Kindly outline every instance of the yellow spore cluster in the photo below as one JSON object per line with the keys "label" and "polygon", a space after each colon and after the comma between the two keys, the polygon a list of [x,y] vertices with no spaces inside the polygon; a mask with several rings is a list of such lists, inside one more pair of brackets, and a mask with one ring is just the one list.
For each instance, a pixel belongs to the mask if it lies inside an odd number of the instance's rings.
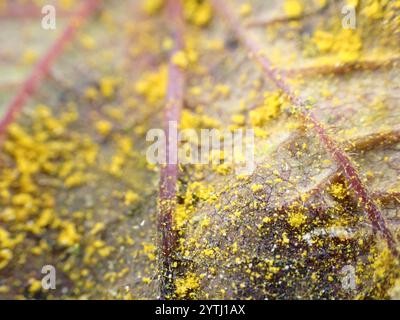
{"label": "yellow spore cluster", "polygon": [[366,1],[366,4],[362,11],[362,14],[369,18],[374,19],[379,19],[383,17],[384,11],[384,6],[389,2],[386,0],[368,0],[370,1]]}
{"label": "yellow spore cluster", "polygon": [[300,16],[303,12],[304,11],[304,7],[302,2],[298,0],[285,0],[283,5],[285,13],[290,17],[296,17]]}
{"label": "yellow spore cluster", "polygon": [[182,113],[180,124],[180,129],[184,129],[209,128],[219,128],[220,124],[218,120],[211,117],[205,114],[203,114],[195,113],[189,110],[183,110]]}
{"label": "yellow spore cluster", "polygon": [[[183,0],[184,12],[185,20],[194,25],[199,27],[203,27],[207,26],[210,22],[213,16],[212,11],[212,7],[209,0],[200,1],[194,0]],[[166,0],[144,0],[143,3],[142,8],[145,13],[149,15],[153,15],[159,12],[165,5]]]}
{"label": "yellow spore cluster", "polygon": [[188,272],[183,278],[177,278],[175,281],[176,291],[175,289],[175,294],[178,299],[191,298],[191,299],[195,298],[196,294],[196,290],[200,287],[199,281],[200,279],[193,273]]}
{"label": "yellow spore cluster", "polygon": [[306,221],[307,217],[303,213],[299,212],[294,212],[296,213],[290,213],[288,218],[288,222],[292,227],[297,228],[301,227]]}
{"label": "yellow spore cluster", "polygon": [[336,56],[340,61],[347,62],[356,60],[360,57],[362,50],[363,45],[361,37],[358,31],[350,29],[342,29],[336,33],[330,31],[318,30],[315,31],[312,38],[312,43],[317,47],[318,51],[322,54],[332,54]]}
{"label": "yellow spore cluster", "polygon": [[[0,267],[4,268],[10,263],[13,256],[13,250],[26,239],[27,235],[32,234],[37,236],[42,234],[49,229],[56,235],[55,239],[61,247],[71,247],[78,243],[80,239],[79,233],[74,223],[63,218],[56,212],[55,200],[50,188],[44,192],[42,185],[47,179],[54,188],[63,188],[68,189],[76,187],[89,180],[87,169],[95,163],[98,148],[88,137],[76,135],[69,133],[69,139],[64,139],[69,127],[77,118],[77,114],[73,107],[68,111],[62,113],[59,117],[55,117],[47,106],[39,105],[33,113],[31,127],[24,127],[16,123],[9,126],[8,133],[8,138],[4,143],[3,150],[6,154],[2,161],[12,164],[1,169],[0,199],[3,210],[0,219],[4,225],[0,230],[0,250],[1,254]],[[31,250],[32,254],[37,255],[50,248],[45,240],[40,240],[39,244]],[[10,237],[11,231],[14,236]]]}
{"label": "yellow spore cluster", "polygon": [[[3,160],[14,164],[2,169],[1,198],[3,209],[1,220],[4,225],[0,231],[0,265],[2,269],[13,263],[24,263],[25,259],[30,259],[29,255],[38,256],[42,254],[51,255],[51,247],[48,241],[52,238],[58,249],[71,250],[79,250],[80,246],[84,248],[83,262],[89,265],[97,263],[99,259],[108,257],[114,249],[103,241],[98,239],[98,235],[104,228],[104,223],[96,223],[90,232],[85,236],[81,226],[75,222],[85,217],[90,218],[86,212],[73,212],[67,217],[57,209],[55,195],[56,191],[72,189],[88,182],[92,178],[87,172],[97,163],[98,146],[92,142],[88,136],[71,132],[70,127],[77,118],[77,114],[72,107],[58,117],[54,117],[49,107],[39,105],[33,113],[30,126],[22,126],[16,123],[9,127],[8,138],[4,143],[4,150],[6,154]],[[28,249],[21,255],[12,253],[29,240],[30,234],[41,237],[36,244],[24,244]],[[119,140],[119,149],[125,153],[130,153],[131,143],[126,143],[122,136]],[[36,285],[38,280],[32,279],[29,293],[34,294],[42,289]],[[137,195],[128,192],[125,201],[130,204],[137,199]],[[71,274],[71,280],[75,280],[79,277],[74,270]],[[64,266],[66,272],[73,267],[67,262]],[[43,181],[50,181],[50,186],[43,188]],[[83,270],[81,276],[85,277],[89,272]],[[18,261],[12,261],[14,256],[18,256]],[[87,289],[91,288],[89,281]]]}
{"label": "yellow spore cluster", "polygon": [[[209,202],[215,200],[214,190],[211,186],[207,186],[199,182],[192,182],[187,187],[184,199],[184,203],[177,206],[176,211],[174,216],[175,224],[175,228],[182,234],[184,230],[181,228],[188,222],[197,202],[200,201],[207,201]],[[204,222],[203,226],[206,226],[207,222]]]}
{"label": "yellow spore cluster", "polygon": [[339,183],[336,183],[331,186],[330,185],[329,191],[332,195],[334,197],[337,199],[342,200],[348,195],[348,190],[343,184]]}
{"label": "yellow spore cluster", "polygon": [[158,12],[164,5],[165,0],[147,0],[143,1],[143,7],[142,7],[144,12],[149,15],[152,15]]}
{"label": "yellow spore cluster", "polygon": [[186,20],[195,25],[201,27],[207,26],[211,20],[213,15],[212,11],[212,7],[209,0],[202,1],[192,0],[184,0],[184,13]]}
{"label": "yellow spore cluster", "polygon": [[153,72],[149,72],[143,75],[141,79],[135,84],[134,88],[136,93],[146,98],[147,103],[154,104],[163,100],[165,96],[167,87],[167,66],[161,66],[157,71]]}
{"label": "yellow spore cluster", "polygon": [[249,114],[250,124],[254,127],[262,127],[268,123],[271,119],[277,118],[281,111],[282,101],[281,94],[278,90],[278,92],[266,92],[264,95],[264,100],[261,106],[255,109],[250,111]]}

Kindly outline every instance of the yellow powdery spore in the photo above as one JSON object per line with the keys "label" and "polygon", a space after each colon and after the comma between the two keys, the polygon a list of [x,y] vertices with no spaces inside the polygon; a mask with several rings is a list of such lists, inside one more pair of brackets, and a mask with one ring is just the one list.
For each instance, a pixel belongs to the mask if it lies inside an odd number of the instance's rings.
{"label": "yellow powdery spore", "polygon": [[187,298],[194,299],[196,295],[196,290],[198,290],[200,286],[200,279],[193,273],[189,272],[184,278],[177,278],[175,281],[175,288],[176,286],[175,294],[178,299],[183,299]]}
{"label": "yellow powdery spore", "polygon": [[[9,126],[7,138],[3,144],[3,156],[2,160],[5,165],[0,172],[0,201],[4,209],[0,218],[0,224],[5,225],[0,230],[0,270],[8,265],[15,254],[13,252],[17,244],[29,246],[23,241],[30,235],[34,235],[38,242],[24,250],[26,254],[40,255],[45,251],[50,250],[47,238],[41,237],[46,231],[51,240],[55,240],[60,246],[69,247],[79,243],[81,238],[73,222],[61,219],[55,210],[56,200],[53,193],[54,187],[59,188],[75,186],[83,181],[86,176],[86,170],[96,162],[98,146],[93,143],[89,137],[70,130],[69,125],[77,120],[77,114],[73,105],[67,105],[62,113],[57,117],[53,115],[51,109],[44,105],[39,105],[31,113],[26,125],[14,123]],[[52,181],[51,185],[44,187],[41,183],[45,179]],[[13,230],[12,238],[7,230]],[[20,258],[16,263],[23,263]]]}
{"label": "yellow powdery spore", "polygon": [[23,240],[20,235],[16,237],[18,238],[12,239],[9,232],[5,229],[1,227],[0,228],[0,270],[6,267],[12,259],[13,255],[12,251],[17,244]]}
{"label": "yellow powdery spore", "polygon": [[88,244],[85,249],[84,255],[83,262],[88,265],[93,265],[97,263],[99,257],[101,258],[105,258],[109,256],[114,249],[113,247],[109,246],[107,246],[105,242],[101,240],[93,238],[92,239]]}
{"label": "yellow powdery spore", "polygon": [[139,195],[133,191],[129,190],[130,191],[127,191],[125,195],[124,204],[128,206],[133,204],[138,201],[139,197]]}
{"label": "yellow powdery spore", "polygon": [[184,51],[180,50],[181,51],[178,51],[173,55],[171,59],[172,63],[182,68],[182,69],[186,69],[187,68],[189,63],[187,55]]}
{"label": "yellow powdery spore", "polygon": [[42,286],[42,284],[40,280],[35,279],[31,279],[29,289],[28,287],[28,291],[32,294],[33,294],[41,290]]}
{"label": "yellow powdery spore", "polygon": [[[8,139],[4,144],[4,150],[16,164],[16,169],[19,173],[19,177],[18,181],[14,181],[14,185],[19,184],[19,193],[25,196],[20,195],[14,200],[16,201],[23,197],[27,198],[37,191],[37,186],[35,183],[36,175],[40,173],[65,179],[65,181],[71,180],[71,186],[76,185],[75,180],[82,180],[82,171],[89,165],[93,164],[96,160],[98,147],[86,136],[71,135],[69,139],[63,137],[68,125],[75,120],[77,116],[74,111],[67,111],[58,118],[54,117],[48,107],[41,105],[34,112],[31,129],[22,127],[15,123],[10,126],[8,132]],[[6,180],[3,179],[3,184],[5,188],[7,187]]]}
{"label": "yellow powdery spore", "polygon": [[37,60],[39,55],[38,54],[36,50],[32,49],[28,49],[23,53],[22,60],[23,64],[30,65],[34,64]]}
{"label": "yellow powdery spore", "polygon": [[311,40],[321,54],[332,54],[338,57],[341,61],[345,62],[349,62],[357,60],[360,57],[362,48],[362,40],[360,35],[357,31],[349,29],[341,29],[337,33],[326,31],[320,30],[316,30]]}
{"label": "yellow powdery spore", "polygon": [[110,98],[114,96],[117,83],[118,82],[116,78],[112,77],[105,77],[101,79],[100,80],[100,91],[105,98]]}
{"label": "yellow powdery spore", "polygon": [[180,129],[195,129],[214,128],[218,128],[220,125],[219,121],[204,114],[197,114],[191,111],[183,109],[182,114],[180,125]]}
{"label": "yellow powdery spore", "polygon": [[363,8],[362,13],[362,14],[368,18],[373,19],[381,19],[383,16],[384,11],[383,10],[384,5],[389,1],[385,0],[370,0],[368,1],[367,2],[367,6]]}
{"label": "yellow powdery spore", "polygon": [[82,34],[84,35],[80,36],[79,40],[82,47],[88,50],[92,50],[96,48],[96,43],[95,39],[91,36],[86,34]]}
{"label": "yellow powdery spore", "polygon": [[388,293],[393,296],[395,290],[396,280],[398,284],[399,274],[399,264],[398,260],[394,257],[389,248],[386,247],[379,251],[372,264],[372,275],[376,286],[376,290],[375,294],[377,298],[381,298],[382,296],[386,296]]}
{"label": "yellow powdery spore", "polygon": [[142,243],[143,248],[143,252],[147,257],[150,261],[154,261],[156,257],[155,255],[156,251],[156,248],[154,244],[150,243]]}
{"label": "yellow powdery spore", "polygon": [[60,0],[60,5],[62,9],[66,10],[70,10],[74,8],[76,8],[77,4],[77,0]]}
{"label": "yellow powdery spore", "polygon": [[109,135],[112,129],[112,125],[109,121],[105,120],[98,120],[100,121],[96,122],[96,130],[100,135],[105,136]]}
{"label": "yellow powdery spore", "polygon": [[215,198],[215,193],[214,189],[210,186],[205,185],[199,182],[193,182],[188,185],[185,195],[183,204],[178,204],[176,208],[174,216],[175,228],[178,230],[182,231],[181,229],[188,221],[194,209],[194,207],[197,201],[205,201],[212,202]]}
{"label": "yellow powdery spore", "polygon": [[13,256],[12,251],[8,249],[0,249],[0,270],[4,269],[9,263],[11,260]]}
{"label": "yellow powdery spore", "polygon": [[284,10],[286,14],[290,17],[298,17],[303,13],[304,9],[304,7],[301,1],[297,0],[285,0],[284,3]]}
{"label": "yellow powdery spore", "polygon": [[180,230],[185,224],[187,222],[190,215],[189,216],[189,211],[184,205],[178,204],[180,205],[177,205],[174,216],[175,228],[178,230]]}
{"label": "yellow powdery spore", "polygon": [[282,243],[286,245],[290,243],[290,241],[288,237],[287,238],[287,234],[288,233],[284,232],[282,234]]}
{"label": "yellow powdery spore", "polygon": [[261,127],[267,124],[269,121],[278,117],[281,111],[282,102],[281,100],[281,96],[280,92],[266,92],[264,95],[264,101],[262,105],[255,109],[250,111],[249,116],[250,122],[252,126],[257,127]]}
{"label": "yellow powdery spore", "polygon": [[231,118],[232,122],[236,125],[241,126],[245,124],[245,120],[246,120],[244,115],[242,114],[233,114]]}
{"label": "yellow powdery spore", "polygon": [[199,27],[203,27],[208,25],[211,20],[213,15],[212,11],[212,7],[209,0],[200,1],[196,0],[184,0],[184,14],[187,21]]}
{"label": "yellow powdery spore", "polygon": [[254,194],[255,193],[256,193],[260,191],[264,188],[262,184],[253,184],[251,187],[251,188]]}
{"label": "yellow powdery spore", "polygon": [[246,17],[250,15],[252,13],[253,9],[251,4],[249,3],[243,3],[240,7],[239,12],[242,17]]}
{"label": "yellow powdery spore", "polygon": [[154,72],[149,72],[144,74],[141,80],[136,83],[134,88],[136,92],[140,95],[144,97],[149,104],[154,104],[163,100],[165,96],[166,92],[167,84],[167,70],[166,66],[161,66],[158,71]]}
{"label": "yellow powdery spore", "polygon": [[291,213],[290,215],[289,213],[288,223],[294,228],[298,228],[302,226],[306,221],[306,216],[302,213]]}
{"label": "yellow powdery spore", "polygon": [[346,188],[343,184],[339,183],[334,183],[329,189],[329,190],[333,197],[334,197],[337,199],[342,200],[347,196],[348,192]]}
{"label": "yellow powdery spore", "polygon": [[350,6],[357,7],[359,3],[359,0],[346,0],[346,4]]}
{"label": "yellow powdery spore", "polygon": [[57,240],[60,245],[69,247],[74,245],[78,243],[80,239],[80,235],[77,233],[75,225],[71,222],[64,222],[62,226],[62,231],[61,231]]}
{"label": "yellow powdery spore", "polygon": [[146,14],[151,15],[155,14],[161,10],[164,5],[164,0],[143,0],[143,10]]}

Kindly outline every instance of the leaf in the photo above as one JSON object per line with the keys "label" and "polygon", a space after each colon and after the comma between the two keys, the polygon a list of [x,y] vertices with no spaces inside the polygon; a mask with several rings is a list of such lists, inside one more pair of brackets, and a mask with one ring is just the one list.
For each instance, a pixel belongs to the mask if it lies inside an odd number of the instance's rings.
{"label": "leaf", "polygon": [[[0,64],[7,71],[0,78],[0,99],[3,111],[24,92],[24,78],[39,71],[41,78],[25,105],[15,122],[14,116],[2,119],[8,130],[3,135],[2,167],[0,171],[0,271],[3,281],[0,286],[0,297],[53,298],[292,299],[314,299],[395,298],[399,279],[398,243],[399,239],[399,110],[398,106],[399,60],[398,23],[396,1],[365,1],[357,5],[357,30],[342,29],[340,13],[345,1],[292,0],[288,1],[215,1],[169,0],[138,2],[105,1],[54,61],[47,57],[62,36],[71,11],[57,2],[57,9],[63,12],[55,32],[37,31],[37,21],[30,18],[32,7],[22,3],[17,9],[30,15],[5,13],[11,19],[2,21],[0,26],[16,35],[5,39]],[[184,164],[155,167],[146,161],[146,133],[152,128],[167,128],[168,121],[178,121],[181,129],[255,129],[255,171],[249,176],[235,174],[236,166],[220,153],[223,163],[202,165]],[[57,268],[57,291],[47,292],[34,285],[39,278],[43,260]],[[356,286],[350,288],[344,284],[349,269]],[[22,17],[27,26],[19,33],[15,27]],[[197,149],[205,143],[187,139]],[[44,63],[30,65],[36,59]]]}

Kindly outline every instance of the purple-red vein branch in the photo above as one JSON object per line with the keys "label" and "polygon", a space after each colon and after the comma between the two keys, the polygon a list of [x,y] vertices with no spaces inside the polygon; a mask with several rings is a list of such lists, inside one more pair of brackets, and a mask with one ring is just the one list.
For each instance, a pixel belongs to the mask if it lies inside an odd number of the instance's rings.
{"label": "purple-red vein branch", "polygon": [[223,0],[212,0],[216,11],[228,21],[230,27],[235,33],[238,39],[242,42],[249,52],[258,62],[262,67],[267,76],[285,93],[299,114],[303,119],[315,132],[325,147],[341,168],[345,177],[359,199],[360,203],[363,207],[375,230],[379,231],[385,239],[393,252],[397,254],[394,237],[388,228],[382,214],[375,203],[372,199],[363,185],[355,167],[349,157],[328,134],[323,126],[309,109],[309,104],[294,92],[287,83],[282,73],[277,69],[272,66],[272,63],[263,52],[262,47],[256,42],[251,37],[242,26],[239,20]]}
{"label": "purple-red vein branch", "polygon": [[87,18],[91,15],[101,2],[101,0],[86,0],[84,3],[72,18],[67,26],[61,35],[53,44],[35,66],[34,68],[28,77],[24,82],[13,99],[7,107],[5,115],[0,122],[0,135],[3,136],[8,127],[15,119],[18,113],[19,114],[29,98],[33,95],[43,79],[49,72],[56,59],[63,53],[67,43],[72,40],[78,29]]}
{"label": "purple-red vein branch", "polygon": [[173,55],[179,51],[184,50],[184,22],[182,4],[181,0],[169,0],[167,4],[167,10],[168,16],[172,29],[175,46],[171,53],[168,69],[168,80],[166,102],[164,114],[164,130],[166,138],[166,160],[167,164],[161,168],[160,179],[160,183],[158,229],[160,241],[161,285],[160,283],[161,298],[164,299],[170,297],[172,290],[172,264],[173,260],[172,253],[176,246],[176,240],[177,236],[173,226],[173,216],[176,205],[176,194],[178,170],[178,166],[177,161],[169,161],[173,159],[177,160],[177,145],[170,138],[170,123],[172,122],[178,125],[180,121],[184,98],[185,82],[185,72],[178,66],[172,62]]}
{"label": "purple-red vein branch", "polygon": [[[43,16],[41,11],[41,7],[32,3],[33,4],[25,4],[21,5],[21,4],[8,3],[5,8],[0,10],[0,19],[35,19],[42,18]],[[57,9],[57,17],[62,17],[69,16],[72,12],[64,10]]]}

